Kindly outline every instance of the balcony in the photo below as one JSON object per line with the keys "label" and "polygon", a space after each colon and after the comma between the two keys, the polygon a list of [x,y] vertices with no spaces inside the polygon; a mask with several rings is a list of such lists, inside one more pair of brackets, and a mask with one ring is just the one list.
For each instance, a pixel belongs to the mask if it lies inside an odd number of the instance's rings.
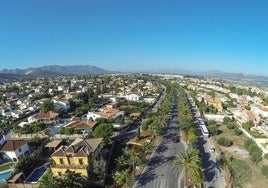
{"label": "balcony", "polygon": [[63,164],[55,164],[50,167],[55,168],[70,169],[88,169],[88,165],[71,165],[65,164],[67,165]]}

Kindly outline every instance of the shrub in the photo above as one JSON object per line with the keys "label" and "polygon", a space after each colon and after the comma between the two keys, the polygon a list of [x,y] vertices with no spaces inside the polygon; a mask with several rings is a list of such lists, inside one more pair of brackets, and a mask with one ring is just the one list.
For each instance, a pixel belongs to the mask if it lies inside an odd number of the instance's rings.
{"label": "shrub", "polygon": [[264,165],[261,167],[261,171],[263,175],[267,178],[268,176],[268,165]]}
{"label": "shrub", "polygon": [[262,159],[262,151],[253,140],[249,139],[245,141],[244,146],[248,151],[249,151],[252,162],[255,162],[253,163],[258,164]]}
{"label": "shrub", "polygon": [[264,157],[266,159],[268,159],[268,154],[265,154]]}
{"label": "shrub", "polygon": [[145,120],[142,124],[142,128],[141,126],[142,130],[148,130],[149,126],[153,121],[152,119],[147,119],[149,120]]}
{"label": "shrub", "polygon": [[229,123],[227,126],[228,129],[234,129],[236,127],[233,123]]}
{"label": "shrub", "polygon": [[218,144],[223,146],[228,147],[232,145],[232,141],[231,141],[228,139],[224,137],[220,137],[217,141]]}
{"label": "shrub", "polygon": [[216,125],[215,124],[213,125],[208,126],[209,131],[213,134],[211,135],[217,135],[218,133],[218,129]]}
{"label": "shrub", "polygon": [[250,145],[254,144],[254,141],[251,139],[247,139],[246,141],[245,139],[244,145],[245,149],[249,150]]}
{"label": "shrub", "polygon": [[227,125],[228,123],[232,121],[232,119],[227,116],[226,115],[223,119],[223,124]]}
{"label": "shrub", "polygon": [[234,131],[235,135],[241,135],[242,134],[242,130],[238,129],[240,128],[235,128]]}

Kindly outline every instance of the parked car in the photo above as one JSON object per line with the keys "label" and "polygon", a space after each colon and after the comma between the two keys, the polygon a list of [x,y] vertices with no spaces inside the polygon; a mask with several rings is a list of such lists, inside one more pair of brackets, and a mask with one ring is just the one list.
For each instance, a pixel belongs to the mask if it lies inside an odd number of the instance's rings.
{"label": "parked car", "polygon": [[214,147],[210,147],[209,150],[209,151],[214,153],[215,152],[215,148]]}

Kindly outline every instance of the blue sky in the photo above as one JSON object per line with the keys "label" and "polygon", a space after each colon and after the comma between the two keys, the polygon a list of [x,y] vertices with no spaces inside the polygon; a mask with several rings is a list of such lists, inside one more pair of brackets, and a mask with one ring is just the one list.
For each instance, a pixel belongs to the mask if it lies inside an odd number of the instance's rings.
{"label": "blue sky", "polygon": [[0,70],[7,69],[37,67],[47,65],[94,65],[108,70],[131,71],[145,71],[167,69],[184,69],[196,71],[202,71],[218,69],[224,71],[268,76],[268,1],[264,0],[162,0],[65,0],[23,0],[0,1]]}

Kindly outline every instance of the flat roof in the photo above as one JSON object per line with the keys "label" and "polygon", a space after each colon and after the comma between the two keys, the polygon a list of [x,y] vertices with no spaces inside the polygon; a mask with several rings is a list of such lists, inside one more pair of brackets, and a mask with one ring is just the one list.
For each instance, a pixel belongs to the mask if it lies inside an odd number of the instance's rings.
{"label": "flat roof", "polygon": [[52,141],[46,144],[45,147],[50,148],[55,148],[59,146],[62,141],[63,140],[54,140],[56,141]]}

